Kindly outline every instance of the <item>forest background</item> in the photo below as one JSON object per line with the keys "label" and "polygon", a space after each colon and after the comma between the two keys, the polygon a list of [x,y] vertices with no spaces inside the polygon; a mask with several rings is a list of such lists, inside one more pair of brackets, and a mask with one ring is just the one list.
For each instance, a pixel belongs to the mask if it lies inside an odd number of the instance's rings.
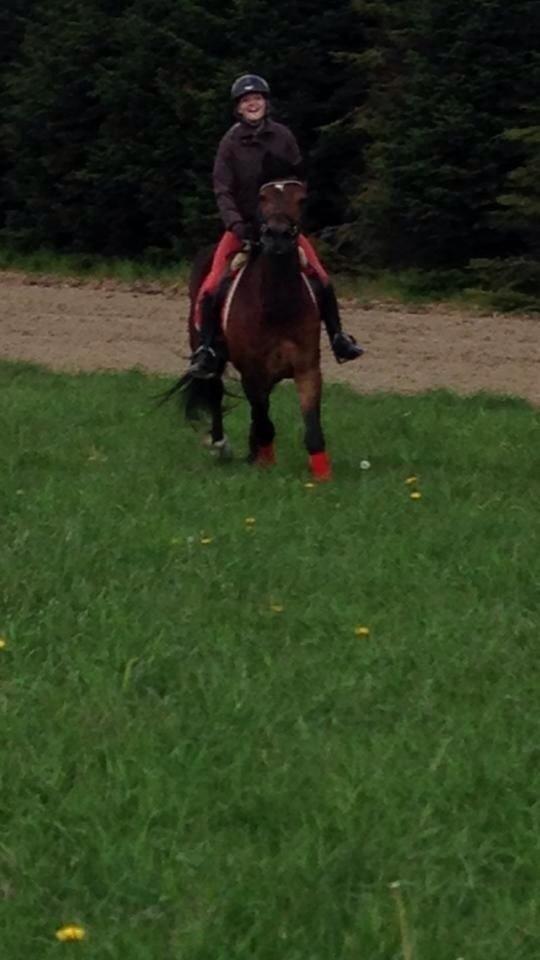
{"label": "forest background", "polygon": [[229,94],[232,78],[246,71],[264,74],[271,86],[273,115],[293,128],[306,158],[309,188],[306,228],[319,239],[332,268],[353,272],[420,269],[433,285],[453,287],[474,283],[498,291],[502,306],[517,307],[540,303],[540,2],[531,0],[333,0],[331,7],[315,0],[202,0],[5,0],[0,11],[0,243],[12,250],[26,252],[45,247],[60,252],[145,259],[158,265],[189,259],[200,246],[217,238],[221,227],[211,187],[211,169],[218,141],[232,121]]}

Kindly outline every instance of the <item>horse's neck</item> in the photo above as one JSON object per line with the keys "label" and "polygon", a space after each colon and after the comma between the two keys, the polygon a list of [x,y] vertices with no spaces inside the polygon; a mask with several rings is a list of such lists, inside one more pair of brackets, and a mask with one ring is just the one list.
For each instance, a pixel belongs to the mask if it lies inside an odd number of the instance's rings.
{"label": "horse's neck", "polygon": [[275,256],[261,255],[262,293],[265,314],[268,320],[273,320],[285,322],[293,319],[298,310],[302,293],[303,286],[298,251],[293,251],[292,255]]}

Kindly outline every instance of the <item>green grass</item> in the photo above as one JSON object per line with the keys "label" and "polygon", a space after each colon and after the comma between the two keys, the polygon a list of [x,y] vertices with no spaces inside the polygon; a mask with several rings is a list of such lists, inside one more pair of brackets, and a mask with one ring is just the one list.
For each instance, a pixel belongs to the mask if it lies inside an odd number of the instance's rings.
{"label": "green grass", "polygon": [[[458,271],[423,272],[418,270],[363,272],[355,274],[336,273],[333,279],[339,295],[353,297],[365,303],[381,300],[415,305],[436,302],[443,302],[466,308],[485,310],[491,308],[493,296],[489,293],[471,286],[464,288],[463,275]],[[78,277],[89,280],[111,278],[130,284],[138,281],[157,282],[165,286],[188,283],[190,263],[184,262],[170,266],[159,261],[108,258],[87,254],[60,254],[43,248],[25,254],[0,245],[0,270],[12,270],[40,275],[64,277]]]}
{"label": "green grass", "polygon": [[[91,960],[524,960],[540,956],[540,675],[538,669],[540,567],[538,414],[521,401],[434,393],[423,397],[356,396],[336,386],[326,391],[325,420],[335,467],[335,482],[308,489],[295,400],[288,388],[275,393],[279,465],[266,473],[244,465],[246,409],[238,404],[228,420],[238,459],[225,466],[212,461],[194,433],[179,424],[174,406],[155,411],[149,400],[166,382],[137,374],[67,377],[20,365],[0,365],[2,456],[0,594],[2,756],[0,867],[2,957],[11,960],[79,955]],[[391,882],[399,879],[414,947],[403,952]],[[58,944],[54,929],[68,922],[81,922],[89,934],[84,944]],[[422,500],[412,501],[405,479],[418,474]],[[355,636],[357,625],[369,626],[369,637]]]}
{"label": "green grass", "polygon": [[127,283],[133,283],[141,280],[158,282],[168,285],[187,282],[190,266],[186,263],[167,265],[159,262],[154,264],[151,260],[132,260],[120,258],[106,258],[91,254],[62,254],[43,248],[27,253],[22,253],[9,248],[0,246],[0,270],[13,270],[40,275],[49,275],[61,277],[81,277],[89,280],[111,278]]}
{"label": "green grass", "polygon": [[425,271],[411,270],[370,272],[353,275],[342,275],[338,277],[337,285],[341,296],[351,296],[366,304],[376,301],[390,301],[411,305],[428,305],[434,303],[441,303],[460,308],[483,312],[493,309],[493,293],[474,285],[472,278],[465,284],[465,274],[459,271]]}

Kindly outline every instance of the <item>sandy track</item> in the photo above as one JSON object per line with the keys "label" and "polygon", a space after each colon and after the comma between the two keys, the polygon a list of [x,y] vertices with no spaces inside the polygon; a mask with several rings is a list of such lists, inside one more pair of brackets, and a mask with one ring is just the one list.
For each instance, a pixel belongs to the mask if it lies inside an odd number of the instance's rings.
{"label": "sandy track", "polygon": [[[185,367],[187,299],[182,291],[142,282],[128,287],[115,281],[89,282],[32,277],[5,271],[0,274],[0,357],[41,363],[55,370],[137,369],[175,375]],[[347,382],[363,393],[380,390],[413,393],[443,386],[463,394],[481,391],[518,395],[540,406],[540,320],[533,317],[484,316],[438,307],[420,310],[379,303],[366,307],[352,301],[342,301],[344,325],[366,348],[366,356],[353,364],[337,366],[325,345],[323,363],[326,378]]]}

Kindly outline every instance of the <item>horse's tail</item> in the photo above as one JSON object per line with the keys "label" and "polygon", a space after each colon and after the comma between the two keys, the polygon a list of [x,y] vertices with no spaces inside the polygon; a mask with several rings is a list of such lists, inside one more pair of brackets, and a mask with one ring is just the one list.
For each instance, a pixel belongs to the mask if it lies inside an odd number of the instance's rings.
{"label": "horse's tail", "polygon": [[204,415],[210,415],[214,412],[217,399],[223,397],[223,384],[220,376],[215,376],[207,379],[194,378],[190,373],[186,373],[169,389],[157,397],[159,407],[177,394],[182,409],[187,420],[193,423],[199,421]]}

